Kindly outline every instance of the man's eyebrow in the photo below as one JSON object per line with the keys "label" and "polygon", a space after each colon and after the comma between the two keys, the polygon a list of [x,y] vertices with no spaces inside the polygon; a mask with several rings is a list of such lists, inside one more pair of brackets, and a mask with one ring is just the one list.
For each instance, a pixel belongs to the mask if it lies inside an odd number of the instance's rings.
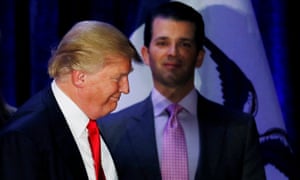
{"label": "man's eyebrow", "polygon": [[165,40],[169,38],[166,36],[158,36],[153,39],[155,40]]}

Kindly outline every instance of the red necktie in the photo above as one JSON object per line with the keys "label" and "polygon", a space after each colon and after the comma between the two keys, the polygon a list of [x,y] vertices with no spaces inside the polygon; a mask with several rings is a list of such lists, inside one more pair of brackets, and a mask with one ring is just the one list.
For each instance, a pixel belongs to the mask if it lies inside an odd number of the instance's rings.
{"label": "red necktie", "polygon": [[177,118],[177,114],[182,110],[182,107],[176,104],[173,104],[168,107],[167,111],[170,113],[170,117],[165,127],[163,136],[162,157],[162,180],[172,180],[177,179],[184,180],[188,180],[188,164],[187,149],[183,130],[181,125]]}
{"label": "red necktie", "polygon": [[101,165],[101,150],[100,135],[99,130],[98,128],[95,120],[90,120],[87,126],[88,130],[88,137],[92,153],[93,159],[94,159],[94,163],[96,174],[96,179],[99,180],[105,180],[105,177],[104,172]]}

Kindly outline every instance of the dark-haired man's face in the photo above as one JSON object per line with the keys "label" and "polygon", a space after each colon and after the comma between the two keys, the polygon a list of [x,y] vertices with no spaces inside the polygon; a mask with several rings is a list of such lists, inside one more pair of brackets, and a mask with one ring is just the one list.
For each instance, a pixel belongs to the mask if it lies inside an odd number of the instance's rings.
{"label": "dark-haired man's face", "polygon": [[145,63],[149,65],[152,71],[154,85],[164,86],[168,87],[183,86],[187,86],[187,88],[192,88],[194,83],[194,73],[195,67],[199,67],[202,62],[204,54],[198,51],[196,45],[194,38],[195,30],[195,26],[193,23],[186,21],[179,21],[167,18],[158,17],[153,21],[152,34],[152,38],[150,42],[149,48],[144,47],[142,51]]}

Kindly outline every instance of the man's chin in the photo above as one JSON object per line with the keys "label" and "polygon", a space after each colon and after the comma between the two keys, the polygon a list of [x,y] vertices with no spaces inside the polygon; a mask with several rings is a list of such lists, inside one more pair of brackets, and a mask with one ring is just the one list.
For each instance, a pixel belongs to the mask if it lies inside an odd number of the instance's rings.
{"label": "man's chin", "polygon": [[118,103],[118,101],[112,101],[110,105],[110,109],[111,111],[110,112],[114,111],[117,107]]}

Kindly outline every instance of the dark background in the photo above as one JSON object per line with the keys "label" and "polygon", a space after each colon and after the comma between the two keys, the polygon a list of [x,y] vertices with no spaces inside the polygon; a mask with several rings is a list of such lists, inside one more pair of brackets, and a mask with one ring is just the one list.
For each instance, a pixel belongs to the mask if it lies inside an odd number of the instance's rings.
{"label": "dark background", "polygon": [[[71,26],[77,21],[87,19],[95,19],[109,22],[113,24],[128,36],[132,33],[135,28],[143,21],[143,14],[150,8],[167,0],[134,0],[130,1],[118,0],[45,0],[1,0],[0,5],[0,29],[1,33],[0,46],[0,85],[1,93],[6,101],[10,104],[17,107],[24,103],[27,99],[45,86],[49,81],[47,73],[47,62],[50,55],[50,51]],[[299,108],[299,80],[300,75],[298,67],[299,62],[300,21],[296,1],[286,0],[252,0],[253,6],[262,37],[279,101],[283,114],[289,137],[290,143],[296,155],[299,160],[299,115],[297,111]]]}

